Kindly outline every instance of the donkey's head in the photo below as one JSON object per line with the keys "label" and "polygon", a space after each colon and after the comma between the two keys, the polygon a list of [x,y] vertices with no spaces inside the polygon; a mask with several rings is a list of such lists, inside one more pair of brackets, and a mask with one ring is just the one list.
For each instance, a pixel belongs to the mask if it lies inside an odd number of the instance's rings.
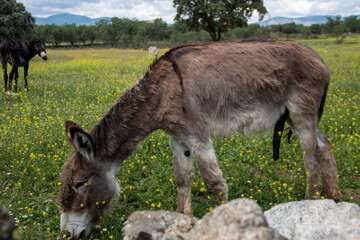
{"label": "donkey's head", "polygon": [[61,178],[63,182],[63,187],[60,194],[61,208],[60,226],[61,230],[66,232],[69,237],[76,238],[88,235],[90,231],[90,224],[94,222],[103,214],[105,209],[109,206],[109,202],[118,194],[120,189],[115,176],[116,168],[112,166],[98,156],[96,145],[91,135],[84,131],[80,126],[68,120],[65,124],[67,138],[75,150],[75,152],[66,162],[63,167]]}
{"label": "donkey's head", "polygon": [[46,61],[47,60],[47,56],[45,48],[45,43],[38,39],[34,39],[26,43],[26,45],[34,51],[41,57]]}

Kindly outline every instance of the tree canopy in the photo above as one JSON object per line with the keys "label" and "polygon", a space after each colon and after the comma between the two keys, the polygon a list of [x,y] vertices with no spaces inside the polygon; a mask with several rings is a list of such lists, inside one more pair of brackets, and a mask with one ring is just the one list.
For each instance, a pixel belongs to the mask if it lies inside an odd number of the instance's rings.
{"label": "tree canopy", "polygon": [[14,37],[25,40],[31,35],[35,21],[35,20],[30,13],[26,11],[25,6],[21,3],[17,3],[16,0],[0,0],[0,37],[3,38],[5,33]]}
{"label": "tree canopy", "polygon": [[[127,48],[141,48],[145,49],[152,45],[156,45],[163,48],[174,47],[182,44],[205,43],[211,41],[210,35],[205,30],[195,31],[188,31],[187,26],[179,20],[173,24],[169,25],[160,18],[149,21],[143,21],[135,19],[121,18],[114,17],[110,20],[101,20],[97,22],[95,26],[68,24],[59,26],[55,25],[35,25],[32,37],[38,38],[45,42],[54,46],[58,46],[63,47],[70,43],[72,46],[87,45],[110,45],[114,47]],[[314,38],[330,36],[339,36],[339,44],[344,35],[349,32],[360,33],[360,20],[357,16],[353,16],[342,18],[338,17],[334,18],[328,18],[328,22],[323,24],[314,24],[310,26],[306,26],[299,24],[291,23],[271,25],[271,28],[257,24],[250,24],[246,27],[235,27],[222,34],[222,40],[233,40],[251,38]]]}
{"label": "tree canopy", "polygon": [[240,0],[236,1],[230,0],[173,0],[173,4],[176,9],[177,13],[175,17],[175,21],[180,21],[186,24],[189,30],[196,30],[203,29],[209,33],[212,41],[220,41],[221,39],[222,33],[227,31],[231,28],[246,26],[248,20],[252,15],[254,11],[257,11],[259,15],[259,20],[262,20],[267,11],[262,0]]}

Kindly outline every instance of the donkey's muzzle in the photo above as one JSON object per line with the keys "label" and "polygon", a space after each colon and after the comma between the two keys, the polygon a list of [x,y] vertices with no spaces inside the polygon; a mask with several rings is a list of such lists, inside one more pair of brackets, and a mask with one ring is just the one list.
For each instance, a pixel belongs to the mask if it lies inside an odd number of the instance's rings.
{"label": "donkey's muzzle", "polygon": [[46,61],[47,59],[47,53],[46,55],[45,51],[42,51],[40,54],[40,55],[42,58],[42,59]]}
{"label": "donkey's muzzle", "polygon": [[64,231],[64,232],[66,236],[66,238],[71,239],[81,239],[86,238],[89,233],[89,229],[85,228],[81,228],[83,229],[72,229]]}

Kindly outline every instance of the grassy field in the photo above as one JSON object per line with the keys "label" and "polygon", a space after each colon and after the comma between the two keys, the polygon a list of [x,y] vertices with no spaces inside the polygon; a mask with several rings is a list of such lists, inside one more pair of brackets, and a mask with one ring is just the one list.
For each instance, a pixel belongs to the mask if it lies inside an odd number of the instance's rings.
{"label": "grassy field", "polygon": [[[74,120],[88,131],[119,97],[124,90],[129,88],[147,69],[151,62],[146,51],[113,49],[55,50],[49,49],[48,53],[49,61],[43,62],[38,56],[31,62],[29,72],[29,93],[23,89],[22,68],[19,95],[10,97],[0,92],[0,202],[9,210],[19,226],[18,230],[23,239],[60,239],[64,238],[59,229],[59,204],[56,199],[62,184],[58,179],[63,163],[72,153],[64,133],[64,120]],[[229,186],[229,200],[242,197],[247,197],[254,200],[265,210],[277,204],[304,199],[305,187],[305,174],[299,142],[296,138],[289,144],[283,140],[281,147],[281,160],[272,161],[271,139],[273,134],[269,131],[266,135],[247,137],[235,135],[220,139],[213,139],[219,163]],[[320,128],[333,144],[336,159],[343,200],[360,204],[360,96],[360,38],[348,38],[343,45],[335,45],[334,39],[300,41],[321,53],[331,72],[331,84],[323,117],[320,123]],[[124,162],[117,176],[122,188],[117,205],[111,214],[103,217],[99,223],[93,227],[90,239],[121,239],[123,223],[132,212],[138,210],[165,210],[176,211],[176,184],[173,173],[172,156],[168,143],[168,137],[162,131],[156,131],[138,145],[138,149],[129,159]],[[192,199],[194,215],[200,217],[215,207],[212,197],[206,190],[197,170],[193,184]]]}

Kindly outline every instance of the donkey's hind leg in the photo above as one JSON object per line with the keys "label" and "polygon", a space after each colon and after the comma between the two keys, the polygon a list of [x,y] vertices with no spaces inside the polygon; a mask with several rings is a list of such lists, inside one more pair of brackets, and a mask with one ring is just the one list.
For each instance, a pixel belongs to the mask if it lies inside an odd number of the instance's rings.
{"label": "donkey's hind leg", "polygon": [[192,153],[194,157],[198,167],[200,171],[200,174],[204,182],[207,189],[214,194],[216,204],[220,204],[227,199],[228,188],[222,175],[222,173],[218,166],[216,157],[212,142],[210,138],[205,142],[200,141],[197,139],[193,139],[189,141],[189,146]]}
{"label": "donkey's hind leg", "polygon": [[17,91],[18,85],[18,80],[19,78],[18,67],[15,72],[15,77],[14,86],[14,90]]}
{"label": "donkey's hind leg", "polygon": [[3,71],[4,81],[4,87],[5,93],[8,89],[8,78],[7,67],[7,63],[5,59],[6,59],[6,55],[2,53],[1,54],[1,62]]}
{"label": "donkey's hind leg", "polygon": [[17,63],[13,63],[12,69],[9,75],[9,90],[13,89],[12,88],[12,81],[14,78],[15,75],[15,89],[17,84],[16,75],[18,75],[17,73],[18,69],[17,71],[18,66]]}
{"label": "donkey's hind leg", "polygon": [[339,201],[341,197],[340,194],[340,190],[338,182],[337,173],[336,161],[332,152],[332,146],[328,139],[324,136],[318,128],[316,128],[317,144],[316,154],[320,161],[321,170],[322,184],[322,194],[327,198],[334,199],[335,201]]}
{"label": "donkey's hind leg", "polygon": [[193,182],[194,176],[194,172],[192,159],[190,155],[190,152],[186,145],[174,138],[170,136],[170,144],[172,149],[173,155],[173,162],[176,181],[177,179],[178,191],[177,212],[183,213],[188,215],[192,215],[191,204],[191,189]]}
{"label": "donkey's hind leg", "polygon": [[320,184],[320,168],[319,159],[317,159],[316,154],[317,143],[315,130],[316,126],[315,122],[310,121],[307,119],[305,120],[298,115],[290,113],[290,119],[289,123],[295,135],[299,138],[302,151],[303,151],[303,160],[307,176],[307,180],[305,198],[310,199],[319,198],[320,196],[319,190]]}

